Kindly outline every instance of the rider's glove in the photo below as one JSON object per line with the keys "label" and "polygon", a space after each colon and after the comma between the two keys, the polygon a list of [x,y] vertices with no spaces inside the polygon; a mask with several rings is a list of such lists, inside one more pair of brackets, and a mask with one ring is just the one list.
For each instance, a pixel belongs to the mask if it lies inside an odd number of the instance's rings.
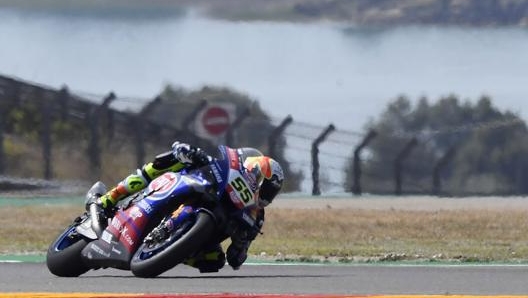
{"label": "rider's glove", "polygon": [[174,142],[172,146],[174,156],[182,163],[187,164],[192,164],[192,161],[190,157],[191,147],[189,144],[177,142]]}
{"label": "rider's glove", "polygon": [[262,219],[258,219],[254,226],[250,229],[247,232],[246,239],[250,241],[254,240],[257,236],[257,235],[262,233],[261,230],[263,226],[264,222],[264,221],[263,217]]}
{"label": "rider's glove", "polygon": [[205,165],[209,163],[209,157],[204,151],[199,148],[197,148],[185,143],[175,142],[172,146],[174,156],[182,163],[189,165],[193,165],[200,166]]}
{"label": "rider's glove", "polygon": [[234,270],[238,270],[245,261],[246,261],[247,257],[247,251],[249,247],[250,242],[248,241],[233,241],[229,246],[226,253],[226,258],[228,263]]}
{"label": "rider's glove", "polygon": [[105,217],[106,218],[112,218],[115,212],[114,207],[114,206],[104,201],[104,196],[102,196],[97,199],[95,203],[98,207],[100,210],[100,215]]}
{"label": "rider's glove", "polygon": [[193,152],[192,150],[191,159],[193,160],[193,164],[197,166],[204,166],[208,164],[209,164],[210,160],[208,155],[202,150],[200,148],[196,148]]}

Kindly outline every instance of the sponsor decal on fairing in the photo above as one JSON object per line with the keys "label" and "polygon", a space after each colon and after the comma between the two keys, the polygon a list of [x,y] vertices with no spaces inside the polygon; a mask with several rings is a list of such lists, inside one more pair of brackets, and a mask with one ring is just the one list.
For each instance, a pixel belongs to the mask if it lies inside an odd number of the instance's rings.
{"label": "sponsor decal on fairing", "polygon": [[138,202],[137,206],[143,210],[147,215],[151,213],[153,210],[151,205],[145,200],[142,200]]}
{"label": "sponsor decal on fairing", "polygon": [[244,177],[240,172],[231,172],[229,178],[229,182],[226,188],[232,202],[239,208],[246,207],[255,204],[255,191],[251,189]]}
{"label": "sponsor decal on fairing", "polygon": [[218,162],[214,162],[216,163],[212,164],[211,168],[216,179],[218,183],[222,183],[223,181],[223,180],[218,169],[219,167]]}
{"label": "sponsor decal on fairing", "polygon": [[155,179],[149,184],[148,189],[148,193],[152,193],[149,197],[153,200],[157,200],[164,199],[176,188],[180,180],[178,175],[172,172],[168,172],[159,177]]}
{"label": "sponsor decal on fairing", "polygon": [[105,252],[105,251],[95,244],[93,243],[91,243],[91,249],[95,252],[105,257],[109,257],[110,255],[110,253]]}

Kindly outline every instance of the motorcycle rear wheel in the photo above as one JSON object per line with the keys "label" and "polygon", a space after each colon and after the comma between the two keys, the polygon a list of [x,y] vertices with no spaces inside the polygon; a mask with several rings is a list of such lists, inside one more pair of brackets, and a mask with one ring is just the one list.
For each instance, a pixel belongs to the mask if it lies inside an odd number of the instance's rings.
{"label": "motorcycle rear wheel", "polygon": [[147,258],[142,257],[144,251],[149,251],[145,243],[142,244],[131,259],[130,268],[133,274],[138,277],[149,278],[155,277],[172,268],[183,261],[188,256],[190,252],[195,252],[208,240],[214,231],[215,227],[215,222],[211,215],[205,212],[199,212],[196,218],[194,225],[184,234],[163,250]]}
{"label": "motorcycle rear wheel", "polygon": [[62,232],[50,246],[47,252],[46,261],[47,267],[52,274],[62,277],[76,277],[88,271],[89,269],[84,263],[81,257],[81,250],[89,243],[83,237],[75,233],[74,232],[75,226],[70,226]]}

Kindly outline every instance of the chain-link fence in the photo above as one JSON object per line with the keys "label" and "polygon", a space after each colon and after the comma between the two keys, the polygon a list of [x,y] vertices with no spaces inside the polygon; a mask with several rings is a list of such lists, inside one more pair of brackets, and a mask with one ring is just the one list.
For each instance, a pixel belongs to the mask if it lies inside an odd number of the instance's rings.
{"label": "chain-link fence", "polygon": [[[471,124],[434,130],[396,131],[385,137],[375,130],[361,132],[345,130],[332,124],[320,125],[297,121],[294,114],[283,118],[262,119],[252,116],[247,106],[231,126],[223,137],[212,141],[199,139],[186,124],[204,107],[204,103],[198,103],[192,108],[183,108],[185,116],[179,126],[162,119],[152,120],[145,115],[159,103],[159,98],[124,98],[112,93],[98,95],[79,92],[71,92],[66,87],[59,90],[7,77],[0,77],[0,175],[35,175],[48,180],[57,178],[72,177],[78,179],[116,179],[126,173],[133,164],[139,166],[152,156],[166,149],[171,140],[190,141],[202,147],[214,146],[215,141],[235,146],[256,146],[286,164],[291,178],[299,181],[290,185],[289,190],[315,195],[349,193],[389,193],[394,194],[415,193],[439,195],[447,193],[442,174],[446,167],[453,166],[453,159],[456,154],[456,145],[439,153],[437,160],[426,160],[413,155],[415,151],[443,135],[456,134],[472,131],[500,129],[523,122],[518,119]],[[370,159],[369,145],[382,139],[389,157],[382,161]],[[64,154],[77,161],[71,173],[59,173]],[[427,166],[428,177],[417,179],[406,179],[406,173]],[[258,140],[265,139],[265,144],[255,144],[251,138],[243,138],[238,131],[246,126]],[[17,147],[18,138],[26,139],[35,146],[31,152]],[[57,142],[77,143],[58,152]],[[23,118],[26,126],[37,125],[32,129],[25,129],[16,121]],[[116,160],[115,151],[120,151],[120,156],[129,156],[124,160]],[[261,129],[266,121],[271,123],[271,130]],[[80,172],[88,174],[74,176]],[[107,173],[104,169],[113,169]],[[115,144],[130,144],[125,146]]]}

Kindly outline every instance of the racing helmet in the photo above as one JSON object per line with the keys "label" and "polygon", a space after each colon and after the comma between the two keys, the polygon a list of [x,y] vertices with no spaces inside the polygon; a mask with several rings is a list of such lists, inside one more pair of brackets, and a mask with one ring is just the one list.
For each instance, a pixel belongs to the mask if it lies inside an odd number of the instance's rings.
{"label": "racing helmet", "polygon": [[283,184],[284,176],[282,168],[278,162],[267,156],[255,156],[253,157],[247,157],[244,162],[244,166],[249,172],[253,174],[260,186],[258,204],[261,207],[265,207],[270,204],[281,189]]}

